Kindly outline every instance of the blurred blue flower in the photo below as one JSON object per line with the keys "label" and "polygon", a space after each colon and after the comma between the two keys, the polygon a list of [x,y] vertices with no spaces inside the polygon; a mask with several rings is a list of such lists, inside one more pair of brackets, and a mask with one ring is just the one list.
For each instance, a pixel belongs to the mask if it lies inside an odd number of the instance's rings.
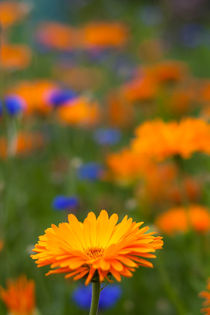
{"label": "blurred blue flower", "polygon": [[180,39],[184,46],[193,48],[194,47],[201,45],[204,41],[204,30],[202,26],[198,24],[192,23],[188,23],[183,26],[180,31]]}
{"label": "blurred blue flower", "polygon": [[0,102],[0,116],[2,116],[3,112],[3,106],[1,100]]}
{"label": "blurred blue flower", "polygon": [[56,90],[52,92],[49,97],[49,101],[51,104],[52,105],[56,107],[59,106],[63,105],[68,102],[72,100],[77,96],[76,92],[75,92],[71,90]]}
{"label": "blurred blue flower", "polygon": [[97,143],[103,145],[113,145],[120,141],[121,135],[121,134],[120,130],[112,128],[106,128],[108,129],[102,128],[97,130],[94,133],[94,137]]}
{"label": "blurred blue flower", "polygon": [[73,196],[68,196],[68,197],[60,195],[60,196],[55,197],[53,201],[53,208],[57,210],[69,210],[74,209],[78,206],[79,202],[78,198]]}
{"label": "blurred blue flower", "polygon": [[[122,290],[120,286],[118,285],[111,285],[107,286],[101,291],[99,303],[99,308],[100,310],[104,310],[113,307],[117,302],[120,298],[122,294]],[[91,285],[87,286],[83,285],[79,285],[73,292],[72,297],[74,301],[80,308],[85,309],[89,309],[91,304],[91,295],[92,297],[91,289]]]}
{"label": "blurred blue flower", "polygon": [[14,116],[20,113],[24,110],[25,105],[23,99],[18,96],[12,95],[5,97],[5,106],[8,113],[12,116]]}
{"label": "blurred blue flower", "polygon": [[96,180],[101,177],[102,173],[103,175],[103,170],[101,165],[95,162],[90,162],[85,164],[84,164],[79,167],[78,170],[78,176],[80,179],[84,179],[92,181]]}

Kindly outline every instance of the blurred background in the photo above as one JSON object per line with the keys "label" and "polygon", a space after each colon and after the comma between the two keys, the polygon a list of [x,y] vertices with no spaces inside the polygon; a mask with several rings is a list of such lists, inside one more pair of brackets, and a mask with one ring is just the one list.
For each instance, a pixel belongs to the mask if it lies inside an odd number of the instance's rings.
{"label": "blurred background", "polygon": [[[90,301],[90,287],[84,292],[83,281],[64,280],[62,275],[46,277],[47,268],[38,269],[30,257],[34,243],[47,227],[67,220],[67,214],[73,211],[82,221],[91,209],[97,214],[104,208],[110,213],[117,212],[121,219],[126,213],[137,221],[143,221],[164,236],[165,245],[154,262],[154,269],[139,268],[131,279],[124,278],[121,283],[107,286],[102,293],[100,314],[187,315],[200,315],[203,301],[199,295],[205,288],[210,271],[209,256],[210,159],[208,155],[195,153],[190,159],[178,159],[171,157],[152,167],[140,159],[136,163],[124,152],[134,137],[136,126],[157,119],[165,121],[180,121],[188,117],[201,119],[209,125],[210,112],[210,2],[206,0],[164,0],[160,1],[116,0],[61,0],[11,1],[0,1],[1,44],[0,49],[0,228],[0,286],[5,288],[8,279],[17,279],[21,274],[34,281],[37,314],[48,315],[87,314]],[[197,209],[191,223],[180,227],[179,210],[187,206]],[[8,314],[10,310],[2,299],[0,303],[0,314]],[[159,219],[171,209],[175,210],[163,223]]]}

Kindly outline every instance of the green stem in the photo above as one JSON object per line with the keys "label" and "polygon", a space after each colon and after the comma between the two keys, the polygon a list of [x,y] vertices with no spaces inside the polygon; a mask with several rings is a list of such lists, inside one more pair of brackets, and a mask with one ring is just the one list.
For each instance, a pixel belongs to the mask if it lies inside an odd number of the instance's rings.
{"label": "green stem", "polygon": [[182,302],[179,297],[176,291],[173,286],[172,286],[167,272],[164,265],[163,267],[163,264],[161,259],[159,256],[158,267],[158,268],[161,280],[170,301],[171,301],[175,308],[178,315],[186,315],[187,313],[184,306],[183,306]]}
{"label": "green stem", "polygon": [[100,284],[99,280],[92,282],[92,298],[90,311],[89,315],[97,315],[98,309],[99,300],[100,292]]}

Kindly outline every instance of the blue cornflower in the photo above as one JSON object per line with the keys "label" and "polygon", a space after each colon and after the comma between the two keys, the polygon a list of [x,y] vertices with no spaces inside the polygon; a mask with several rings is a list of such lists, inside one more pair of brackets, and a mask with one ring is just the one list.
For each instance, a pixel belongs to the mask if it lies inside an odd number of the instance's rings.
{"label": "blue cornflower", "polygon": [[25,105],[23,99],[18,96],[12,95],[5,97],[5,106],[8,113],[12,116],[14,116],[20,113],[24,110]]}
{"label": "blue cornflower", "polygon": [[76,92],[75,92],[71,90],[55,90],[50,94],[49,99],[50,104],[56,107],[59,106],[61,106],[68,102],[72,100],[77,96]]}
{"label": "blue cornflower", "polygon": [[95,162],[90,162],[85,164],[84,164],[79,167],[77,172],[78,176],[80,179],[84,179],[92,181],[96,180],[102,176],[103,170],[101,165]]}
{"label": "blue cornflower", "polygon": [[95,131],[94,136],[95,139],[98,144],[105,145],[113,145],[120,141],[121,135],[121,134],[120,130],[112,128],[103,129],[103,128]]}
{"label": "blue cornflower", "polygon": [[[117,302],[120,298],[122,294],[122,290],[120,286],[118,285],[108,285],[101,291],[99,303],[99,308],[100,310],[104,310],[113,307]],[[91,285],[87,286],[83,285],[79,285],[73,292],[72,297],[74,301],[80,308],[85,309],[89,309],[91,304],[91,294],[92,296],[91,289]]]}
{"label": "blue cornflower", "polygon": [[69,210],[74,209],[78,206],[79,202],[78,198],[74,196],[64,196],[60,195],[60,196],[55,197],[53,201],[53,208],[56,210]]}
{"label": "blue cornflower", "polygon": [[183,26],[180,31],[180,39],[184,46],[192,48],[200,45],[205,42],[204,37],[204,29],[201,25],[197,24],[189,23]]}

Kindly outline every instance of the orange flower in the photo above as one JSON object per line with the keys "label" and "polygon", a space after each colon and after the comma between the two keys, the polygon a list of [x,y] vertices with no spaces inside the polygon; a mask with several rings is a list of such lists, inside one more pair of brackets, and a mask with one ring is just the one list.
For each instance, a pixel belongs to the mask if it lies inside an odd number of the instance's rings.
{"label": "orange flower", "polygon": [[79,30],[76,29],[64,24],[52,22],[45,22],[40,25],[37,31],[36,36],[38,41],[42,44],[53,49],[55,49],[63,51],[68,51],[78,47],[80,44],[81,35]]}
{"label": "orange flower", "polygon": [[20,97],[25,101],[26,107],[26,113],[30,114],[34,112],[45,114],[49,113],[51,110],[51,106],[49,106],[48,101],[48,96],[50,92],[54,90],[59,87],[54,83],[54,82],[46,80],[37,80],[33,81],[24,81],[19,83],[11,89],[8,92],[8,94],[16,95]]}
{"label": "orange flower", "polygon": [[197,205],[191,205],[187,208],[181,207],[173,208],[164,213],[160,214],[156,220],[156,224],[158,228],[167,234],[171,235],[180,232],[185,232],[192,227],[195,231],[200,232],[207,232],[210,228],[210,217],[209,210],[204,207]]}
{"label": "orange flower", "polygon": [[[29,153],[34,150],[39,148],[43,146],[44,141],[43,136],[39,133],[29,134],[31,133],[20,133],[17,135],[17,139],[14,140],[14,153],[18,155],[23,155]],[[7,141],[4,137],[0,137],[0,157],[5,158],[8,156],[8,145]]]}
{"label": "orange flower", "polygon": [[203,304],[204,308],[201,311],[206,315],[210,315],[210,279],[209,277],[207,284],[207,289],[206,291],[202,291],[200,294],[201,297],[205,299],[204,303]]}
{"label": "orange flower", "polygon": [[173,113],[178,114],[183,114],[190,110],[192,111],[194,103],[195,98],[195,94],[193,90],[189,88],[180,88],[173,91],[171,96],[169,99],[169,106]]}
{"label": "orange flower", "polygon": [[11,70],[17,70],[26,68],[30,64],[31,58],[31,50],[25,45],[17,45],[5,44],[1,47],[0,56],[1,54],[0,63],[1,67]]}
{"label": "orange flower", "polygon": [[210,152],[210,125],[203,120],[199,119],[188,118],[183,120],[179,123],[175,122],[170,122],[166,123],[160,120],[146,122],[138,127],[136,130],[136,137],[133,141],[131,145],[131,150],[140,156],[146,156],[158,160],[162,160],[170,156],[175,155],[180,155],[184,158],[188,158],[195,152],[201,152],[209,154]]}
{"label": "orange flower", "polygon": [[3,249],[4,243],[1,239],[0,242],[0,251]]}
{"label": "orange flower", "polygon": [[137,223],[125,216],[123,220],[117,224],[118,218],[118,214],[113,214],[110,218],[105,210],[102,210],[97,219],[93,212],[90,212],[83,223],[79,222],[75,216],[70,213],[67,223],[61,223],[58,227],[53,225],[45,231],[45,234],[39,237],[39,241],[35,246],[34,251],[37,253],[31,257],[37,260],[38,268],[49,264],[52,270],[46,274],[66,273],[66,278],[74,277],[74,281],[87,276],[85,283],[87,285],[97,272],[99,276],[100,282],[112,275],[117,281],[121,281],[121,276],[130,277],[137,266],[153,267],[152,263],[144,259],[147,258],[155,258],[153,254],[158,249],[162,248],[163,242],[160,236],[153,236],[154,233],[146,233],[150,227],[139,228],[144,222]]}
{"label": "orange flower", "polygon": [[110,23],[106,22],[94,22],[85,26],[82,31],[83,31],[83,43],[84,47],[88,48],[95,47],[99,48],[110,47],[118,47],[124,45],[127,41],[128,36],[128,32],[126,26],[120,23],[114,22]]}
{"label": "orange flower", "polygon": [[97,103],[96,102],[92,102],[86,98],[85,97],[81,97],[71,101],[67,104],[64,106],[59,107],[57,111],[59,119],[64,123],[74,125],[92,125],[98,122],[99,118],[99,108]]}
{"label": "orange flower", "polygon": [[149,77],[146,76],[141,78],[137,78],[126,84],[122,87],[121,92],[123,96],[126,100],[131,102],[140,101],[150,101],[154,99],[156,97],[157,93],[157,84]]}
{"label": "orange flower", "polygon": [[32,315],[35,310],[34,281],[32,280],[27,280],[26,276],[21,276],[15,281],[8,281],[7,285],[7,289],[0,288],[0,295],[2,299],[6,305],[11,315]]}
{"label": "orange flower", "polygon": [[0,25],[5,28],[12,26],[15,22],[19,22],[28,12],[30,9],[30,8],[26,3],[22,3],[15,1],[4,1],[0,3]]}
{"label": "orange flower", "polygon": [[187,71],[186,66],[184,63],[177,61],[172,60],[168,60],[156,64],[152,66],[145,69],[147,74],[157,82],[161,83],[168,82],[175,82],[180,81],[184,78],[186,77]]}
{"label": "orange flower", "polygon": [[106,160],[107,162],[108,167],[111,174],[110,175],[119,182],[122,183],[128,183],[143,176],[146,172],[152,169],[153,165],[148,159],[139,159],[139,156],[135,154],[131,151],[125,149],[117,153],[112,153],[108,155]]}
{"label": "orange flower", "polygon": [[108,105],[108,122],[113,126],[122,127],[126,127],[131,125],[133,121],[134,115],[134,107],[130,105],[120,93],[112,92],[108,95],[107,103]]}

